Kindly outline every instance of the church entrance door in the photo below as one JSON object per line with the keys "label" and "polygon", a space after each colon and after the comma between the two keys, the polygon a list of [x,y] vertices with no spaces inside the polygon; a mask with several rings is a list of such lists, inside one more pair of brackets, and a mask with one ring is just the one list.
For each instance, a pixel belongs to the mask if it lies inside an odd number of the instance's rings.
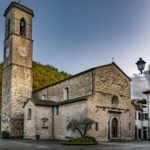
{"label": "church entrance door", "polygon": [[118,120],[115,118],[112,119],[112,125],[111,123],[112,126],[112,130],[111,128],[112,134],[112,138],[117,138],[118,136]]}

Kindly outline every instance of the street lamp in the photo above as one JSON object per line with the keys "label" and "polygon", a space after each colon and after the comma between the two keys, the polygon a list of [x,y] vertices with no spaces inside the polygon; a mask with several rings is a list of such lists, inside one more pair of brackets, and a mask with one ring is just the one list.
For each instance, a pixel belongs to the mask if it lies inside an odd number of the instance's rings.
{"label": "street lamp", "polygon": [[136,63],[137,67],[141,74],[142,74],[145,67],[146,62],[143,60],[141,59],[143,58],[139,58],[139,59]]}

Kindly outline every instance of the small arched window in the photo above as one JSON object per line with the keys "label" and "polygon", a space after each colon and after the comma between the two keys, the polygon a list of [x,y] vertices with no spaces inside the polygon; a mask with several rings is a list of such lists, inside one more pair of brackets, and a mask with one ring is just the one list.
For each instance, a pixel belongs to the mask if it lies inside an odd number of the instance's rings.
{"label": "small arched window", "polygon": [[131,130],[131,122],[129,122],[129,130]]}
{"label": "small arched window", "polygon": [[32,114],[31,116],[32,112],[30,107],[28,110],[28,120],[31,120]]}
{"label": "small arched window", "polygon": [[46,95],[42,95],[42,100],[45,100],[46,99]]}
{"label": "small arched window", "polygon": [[20,21],[20,35],[25,36],[26,34],[26,23],[24,18],[23,17]]}
{"label": "small arched window", "polygon": [[65,88],[64,89],[64,100],[70,99],[69,98],[69,88],[67,87]]}
{"label": "small arched window", "polygon": [[119,101],[117,96],[113,96],[111,101],[112,105],[112,107],[116,107],[118,105]]}

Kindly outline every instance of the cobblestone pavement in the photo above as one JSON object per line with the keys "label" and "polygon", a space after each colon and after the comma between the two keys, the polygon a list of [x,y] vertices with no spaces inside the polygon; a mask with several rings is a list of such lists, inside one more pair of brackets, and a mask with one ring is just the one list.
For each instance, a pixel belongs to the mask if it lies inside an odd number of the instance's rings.
{"label": "cobblestone pavement", "polygon": [[4,140],[0,139],[0,150],[150,150],[150,141],[142,141],[136,142],[138,141],[132,142],[128,142],[123,143],[119,142],[113,143],[99,143],[98,145],[90,146],[65,146],[60,144],[60,142],[50,141],[39,141],[21,140]]}

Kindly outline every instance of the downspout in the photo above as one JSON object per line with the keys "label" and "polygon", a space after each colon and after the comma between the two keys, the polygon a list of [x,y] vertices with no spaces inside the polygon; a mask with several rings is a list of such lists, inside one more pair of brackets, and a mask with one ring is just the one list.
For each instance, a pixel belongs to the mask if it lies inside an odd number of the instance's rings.
{"label": "downspout", "polygon": [[95,89],[95,80],[94,71],[96,70],[93,70],[92,73],[92,96],[93,96]]}
{"label": "downspout", "polygon": [[53,105],[52,110],[52,139],[55,139],[54,128],[54,109],[55,107]]}

